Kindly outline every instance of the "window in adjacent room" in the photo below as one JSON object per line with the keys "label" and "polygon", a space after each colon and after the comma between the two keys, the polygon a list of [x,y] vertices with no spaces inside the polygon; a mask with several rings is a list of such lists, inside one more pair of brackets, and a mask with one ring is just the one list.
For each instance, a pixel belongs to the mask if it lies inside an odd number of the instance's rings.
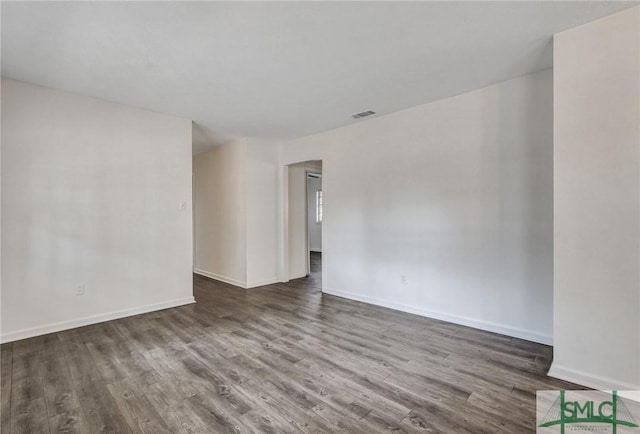
{"label": "window in adjacent room", "polygon": [[316,223],[320,223],[322,222],[323,212],[322,191],[323,190],[317,190],[316,193]]}

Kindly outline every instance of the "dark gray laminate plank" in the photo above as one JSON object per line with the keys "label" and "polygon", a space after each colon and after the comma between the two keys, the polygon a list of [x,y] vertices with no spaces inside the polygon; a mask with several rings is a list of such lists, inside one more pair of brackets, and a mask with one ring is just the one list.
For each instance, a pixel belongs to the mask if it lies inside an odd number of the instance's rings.
{"label": "dark gray laminate plank", "polygon": [[50,432],[55,433],[62,433],[75,434],[88,433],[92,432],[88,424],[87,426],[86,418],[80,409],[74,409],[54,416],[49,419]]}
{"label": "dark gray laminate plank", "polygon": [[130,433],[134,431],[128,424],[124,415],[120,410],[110,393],[106,384],[101,381],[96,382],[83,384],[76,384],[76,389],[80,400],[82,404],[81,411],[84,419],[91,432],[100,433]]}
{"label": "dark gray laminate plank", "polygon": [[47,404],[48,416],[51,417],[80,408],[80,402],[77,396],[67,362],[63,354],[54,353],[50,354],[48,353],[41,358],[40,367],[40,373],[43,383],[45,400]]}
{"label": "dark gray laminate plank", "polygon": [[9,432],[11,425],[11,406],[12,384],[13,343],[8,343],[0,346],[0,428],[0,432]]}
{"label": "dark gray laminate plank", "polygon": [[117,406],[120,413],[134,432],[141,432],[151,434],[168,434],[171,432],[168,425],[156,410],[142,390],[133,382],[124,380],[116,383],[106,385]]}
{"label": "dark gray laminate plank", "polygon": [[49,432],[49,427],[47,407],[44,396],[43,385],[39,370],[39,363],[36,351],[24,351],[19,357],[13,357],[12,368],[11,395],[11,433],[38,432]]}

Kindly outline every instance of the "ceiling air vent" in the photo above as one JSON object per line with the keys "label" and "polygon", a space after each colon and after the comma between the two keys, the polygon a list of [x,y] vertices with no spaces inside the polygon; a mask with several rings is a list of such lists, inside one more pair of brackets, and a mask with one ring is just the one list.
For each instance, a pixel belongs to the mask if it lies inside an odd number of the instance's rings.
{"label": "ceiling air vent", "polygon": [[357,119],[369,116],[375,114],[375,112],[370,110],[355,114],[352,115],[352,118]]}

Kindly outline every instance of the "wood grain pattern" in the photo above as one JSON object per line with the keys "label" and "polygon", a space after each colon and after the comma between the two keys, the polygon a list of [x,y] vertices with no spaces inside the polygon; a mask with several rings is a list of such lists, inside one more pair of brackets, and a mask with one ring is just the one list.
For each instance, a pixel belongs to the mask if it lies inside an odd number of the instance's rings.
{"label": "wood grain pattern", "polygon": [[321,294],[319,255],[313,255],[311,277],[246,291],[199,276],[194,276],[196,304],[146,314],[1,345],[1,429],[3,433],[263,433],[366,433],[383,432],[416,433],[535,433],[535,390],[540,389],[575,389],[580,387],[545,376],[552,359],[551,347]]}

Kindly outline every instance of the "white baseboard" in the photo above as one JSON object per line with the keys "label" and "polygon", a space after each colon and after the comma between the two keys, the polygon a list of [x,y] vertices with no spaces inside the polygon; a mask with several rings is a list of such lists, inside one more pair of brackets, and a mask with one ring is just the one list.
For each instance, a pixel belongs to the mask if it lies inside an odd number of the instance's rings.
{"label": "white baseboard", "polygon": [[376,298],[327,288],[323,288],[323,292],[327,294],[389,308],[430,318],[436,319],[487,331],[501,334],[526,340],[551,346],[553,341],[552,336],[546,335],[533,331],[496,323],[455,315],[399,304]]}
{"label": "white baseboard", "polygon": [[243,289],[248,289],[272,284],[279,283],[279,279],[275,277],[268,279],[261,280],[248,283],[244,282],[231,278],[199,269],[194,269],[193,271],[194,273],[235,286],[239,287]]}
{"label": "white baseboard", "polygon": [[194,269],[194,273],[197,274],[232,285],[245,289],[247,288],[247,283],[231,278],[199,269]]}
{"label": "white baseboard", "polygon": [[2,334],[0,338],[1,343],[5,343],[28,338],[61,331],[94,324],[131,316],[165,309],[195,303],[195,298],[192,296],[179,299],[176,299],[163,302],[99,314],[89,316],[65,321],[57,322],[10,332]]}
{"label": "white baseboard", "polygon": [[307,277],[307,275],[305,272],[304,274],[298,275],[294,275],[289,277],[289,280],[293,280]]}
{"label": "white baseboard", "polygon": [[640,385],[636,385],[592,374],[582,371],[561,366],[554,362],[551,367],[548,373],[549,376],[555,378],[599,390],[614,390],[623,391],[640,390]]}
{"label": "white baseboard", "polygon": [[275,277],[273,278],[267,279],[259,281],[255,281],[247,284],[246,287],[247,289],[259,287],[276,283],[279,283],[279,280]]}

